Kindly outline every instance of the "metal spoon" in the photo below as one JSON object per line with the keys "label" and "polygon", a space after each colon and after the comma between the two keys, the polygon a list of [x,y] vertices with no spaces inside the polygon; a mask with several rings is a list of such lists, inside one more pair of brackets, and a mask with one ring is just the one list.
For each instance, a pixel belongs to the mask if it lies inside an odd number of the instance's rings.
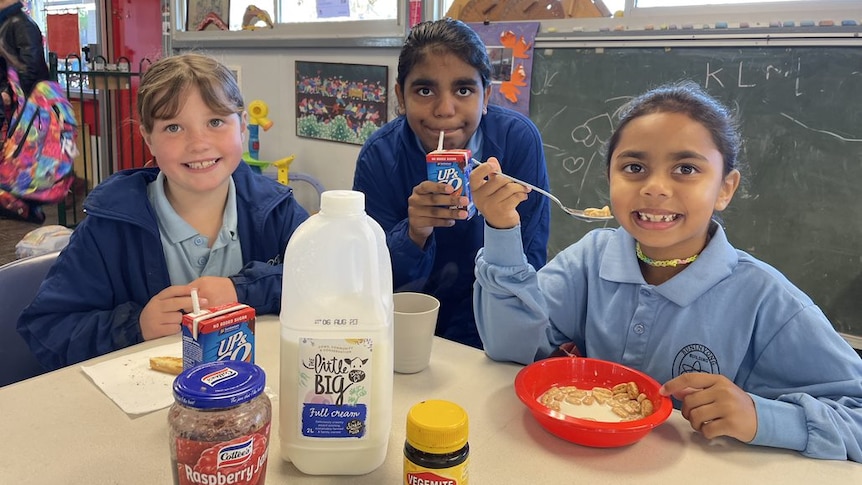
{"label": "metal spoon", "polygon": [[[560,208],[573,217],[584,222],[600,222],[614,219],[612,215],[608,216],[596,216],[586,215],[583,210],[571,208],[566,206],[554,195],[544,190],[529,183],[503,173],[500,171],[495,171],[495,173],[508,179],[531,189],[547,197],[558,205]],[[478,160],[472,159],[474,166],[477,166],[481,164]]]}

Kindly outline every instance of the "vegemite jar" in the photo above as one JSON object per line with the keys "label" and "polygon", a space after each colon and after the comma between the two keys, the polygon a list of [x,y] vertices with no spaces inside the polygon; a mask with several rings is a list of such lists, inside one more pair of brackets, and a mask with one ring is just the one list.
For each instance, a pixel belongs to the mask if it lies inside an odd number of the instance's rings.
{"label": "vegemite jar", "polygon": [[414,405],[408,412],[406,426],[406,440],[404,448],[404,485],[435,484],[467,485],[469,453],[468,436],[468,416],[464,409],[452,402],[440,400],[427,400]]}
{"label": "vegemite jar", "polygon": [[265,480],[272,411],[270,399],[264,392],[265,376],[263,369],[249,362],[228,360],[204,363],[184,371],[174,380],[173,391],[175,401],[169,410],[170,448],[174,484],[187,485],[235,484],[240,485],[263,485]]}

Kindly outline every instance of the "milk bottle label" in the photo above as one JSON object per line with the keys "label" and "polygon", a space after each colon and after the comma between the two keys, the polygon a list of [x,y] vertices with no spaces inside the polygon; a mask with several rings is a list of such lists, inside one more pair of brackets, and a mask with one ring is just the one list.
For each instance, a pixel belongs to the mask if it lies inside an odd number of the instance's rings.
{"label": "milk bottle label", "polygon": [[302,435],[311,438],[365,438],[371,398],[372,364],[372,338],[340,339],[299,338],[299,379],[298,398],[300,404]]}

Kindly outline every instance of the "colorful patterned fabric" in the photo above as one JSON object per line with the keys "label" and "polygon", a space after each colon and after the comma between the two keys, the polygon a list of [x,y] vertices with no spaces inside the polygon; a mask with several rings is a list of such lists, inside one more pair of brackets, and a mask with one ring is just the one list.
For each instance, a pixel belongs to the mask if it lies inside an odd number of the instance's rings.
{"label": "colorful patterned fabric", "polygon": [[77,125],[72,107],[58,83],[51,81],[39,81],[26,99],[21,88],[17,72],[10,67],[8,71],[9,82],[17,99],[17,107],[10,120],[8,135],[2,147],[2,160],[0,164],[0,189],[24,200],[42,203],[56,203],[63,200],[73,180],[72,168],[74,159],[77,154]]}

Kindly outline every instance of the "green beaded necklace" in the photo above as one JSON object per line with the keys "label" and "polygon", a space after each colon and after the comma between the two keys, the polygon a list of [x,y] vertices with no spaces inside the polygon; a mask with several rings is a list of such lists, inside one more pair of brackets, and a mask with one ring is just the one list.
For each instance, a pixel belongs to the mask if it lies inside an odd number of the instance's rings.
{"label": "green beaded necklace", "polygon": [[695,261],[698,257],[699,253],[684,259],[659,260],[655,260],[644,255],[639,242],[636,242],[636,253],[639,260],[651,266],[658,267],[674,267],[681,265],[689,264]]}

